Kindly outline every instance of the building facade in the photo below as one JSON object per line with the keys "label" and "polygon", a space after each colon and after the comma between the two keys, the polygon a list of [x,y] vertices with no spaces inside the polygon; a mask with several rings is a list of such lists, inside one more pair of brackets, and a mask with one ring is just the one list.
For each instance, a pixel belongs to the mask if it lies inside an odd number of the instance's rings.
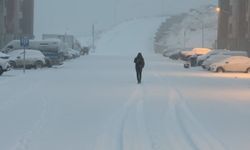
{"label": "building facade", "polygon": [[34,0],[0,0],[0,20],[2,20],[0,24],[0,30],[1,34],[0,43],[0,48],[1,48],[10,41],[15,39],[19,39],[20,37],[25,36],[30,38],[34,37],[33,33],[34,11]]}
{"label": "building facade", "polygon": [[5,27],[5,18],[4,20],[5,12],[5,0],[0,0],[0,48],[1,48],[3,44],[4,46],[4,41]]}
{"label": "building facade", "polygon": [[219,5],[220,9],[218,25],[218,32],[217,47],[220,49],[243,50],[245,50],[250,52],[250,4],[249,0],[219,0]]}

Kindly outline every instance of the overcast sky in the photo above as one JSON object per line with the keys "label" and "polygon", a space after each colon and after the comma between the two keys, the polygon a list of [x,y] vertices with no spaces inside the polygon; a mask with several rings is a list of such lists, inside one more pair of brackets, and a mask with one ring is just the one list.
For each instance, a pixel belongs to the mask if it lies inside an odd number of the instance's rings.
{"label": "overcast sky", "polygon": [[35,0],[35,24],[34,28],[36,36],[40,36],[42,33],[46,33],[73,34],[77,36],[84,36],[91,33],[91,26],[93,23],[96,24],[96,28],[100,29],[109,27],[123,20],[133,18],[145,16],[154,16],[163,14],[173,14],[186,11],[190,9],[206,4],[216,4],[218,0]]}

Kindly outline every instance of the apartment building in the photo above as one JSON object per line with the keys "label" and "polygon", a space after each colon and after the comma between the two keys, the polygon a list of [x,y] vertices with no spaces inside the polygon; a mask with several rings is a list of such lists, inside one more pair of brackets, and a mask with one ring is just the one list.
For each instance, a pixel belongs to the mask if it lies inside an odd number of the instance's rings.
{"label": "apartment building", "polygon": [[250,52],[250,0],[219,0],[219,7],[220,7],[218,27],[218,45],[217,43],[218,48],[223,49],[242,50],[246,50]]}
{"label": "apartment building", "polygon": [[28,38],[32,38],[34,37],[33,33],[34,11],[34,0],[0,0],[0,34],[1,32],[0,41],[0,48],[4,46],[5,44],[14,39],[18,39],[23,36],[30,37]]}
{"label": "apartment building", "polygon": [[4,20],[5,12],[5,0],[0,0],[0,49],[4,43],[4,39],[5,27],[4,29],[5,23],[5,18]]}

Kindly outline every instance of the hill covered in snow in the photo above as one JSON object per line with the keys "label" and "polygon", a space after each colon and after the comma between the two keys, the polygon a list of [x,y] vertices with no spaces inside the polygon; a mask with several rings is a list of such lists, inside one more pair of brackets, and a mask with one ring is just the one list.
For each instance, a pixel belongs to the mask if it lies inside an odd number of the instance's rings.
{"label": "hill covered in snow", "polygon": [[134,55],[138,52],[140,51],[144,53],[154,53],[153,51],[153,47],[154,35],[157,29],[163,20],[165,18],[161,17],[154,18],[156,17],[152,18],[146,18],[131,20],[123,23],[115,27],[111,30],[107,31],[102,34],[100,38],[97,42],[96,48],[96,53],[99,54],[106,54],[111,55],[109,54],[122,55]]}

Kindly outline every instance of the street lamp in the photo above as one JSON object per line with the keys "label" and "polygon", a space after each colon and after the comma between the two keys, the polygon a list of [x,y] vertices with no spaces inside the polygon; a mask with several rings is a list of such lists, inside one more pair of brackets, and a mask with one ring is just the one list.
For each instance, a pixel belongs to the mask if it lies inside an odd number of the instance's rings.
{"label": "street lamp", "polygon": [[220,14],[221,13],[226,13],[224,14],[230,15],[231,13],[231,11],[229,10],[222,9],[222,8],[217,6],[215,9],[216,13]]}
{"label": "street lamp", "polygon": [[[204,31],[205,33],[204,29],[205,25],[204,27],[204,20],[200,17],[195,16],[193,15],[189,15],[193,17],[198,21],[199,21],[200,25],[201,23],[202,37],[202,49],[204,46],[204,34],[205,36]],[[191,9],[192,12],[195,12],[199,14],[200,15],[201,15],[205,13],[195,9]]]}
{"label": "street lamp", "polygon": [[220,7],[216,7],[215,10],[218,14],[219,13],[221,12],[221,8]]}

